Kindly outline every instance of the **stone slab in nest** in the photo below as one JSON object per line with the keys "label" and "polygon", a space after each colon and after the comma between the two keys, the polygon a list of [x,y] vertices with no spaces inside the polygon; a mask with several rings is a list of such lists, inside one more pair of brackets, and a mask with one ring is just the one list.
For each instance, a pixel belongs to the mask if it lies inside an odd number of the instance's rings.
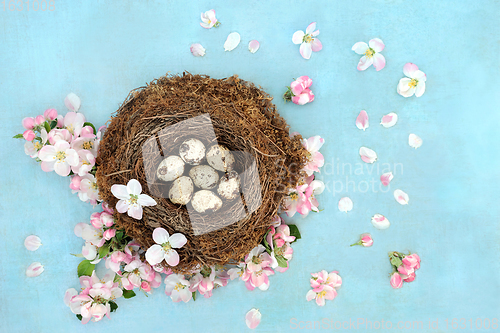
{"label": "stone slab in nest", "polygon": [[[126,184],[131,179],[137,179],[142,185],[144,193],[149,195],[157,201],[157,206],[144,207],[143,218],[137,221],[127,215],[115,212],[116,224],[139,243],[144,250],[153,245],[152,232],[157,227],[163,227],[171,234],[177,232],[183,233],[189,239],[186,245],[178,251],[181,260],[177,266],[171,268],[176,272],[186,272],[203,265],[220,265],[236,263],[261,241],[289,188],[295,187],[303,175],[299,173],[307,160],[306,153],[301,144],[301,136],[289,137],[289,128],[285,121],[278,113],[269,95],[252,84],[235,76],[224,79],[214,79],[207,76],[186,74],[165,76],[131,92],[123,104],[112,118],[101,142],[97,161],[98,167],[96,175],[100,197],[114,208],[118,200],[110,191],[112,184]],[[252,157],[257,167],[247,180],[258,177],[262,202],[256,211],[229,225],[215,221],[195,225],[185,206],[176,205],[162,195],[161,186],[151,181],[147,174],[164,157],[153,154],[148,143],[171,126],[183,121],[208,114],[217,142],[234,151],[241,151]],[[178,132],[178,142],[194,137],[203,141],[205,137],[201,128]],[[227,211],[238,215],[237,210],[231,205]],[[170,152],[160,152],[166,157]],[[239,161],[242,166],[249,161]]]}

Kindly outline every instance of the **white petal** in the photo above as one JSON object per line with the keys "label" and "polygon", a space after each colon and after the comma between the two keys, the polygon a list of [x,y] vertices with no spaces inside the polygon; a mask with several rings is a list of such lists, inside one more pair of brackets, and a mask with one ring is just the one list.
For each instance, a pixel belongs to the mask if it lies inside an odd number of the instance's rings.
{"label": "white petal", "polygon": [[414,134],[410,134],[409,137],[409,145],[413,148],[417,149],[418,148],[422,145],[423,141],[420,137]]}
{"label": "white petal", "polygon": [[71,111],[78,112],[79,109],[81,105],[81,101],[79,97],[75,94],[73,93],[69,93],[66,97],[64,101],[65,106]]}
{"label": "white petal", "polygon": [[380,230],[387,229],[390,225],[390,223],[387,218],[380,214],[376,214],[372,217],[371,221],[372,225],[376,228]]}
{"label": "white petal", "polygon": [[[142,191],[142,187],[140,183],[135,179],[131,179],[127,184],[127,190],[129,194],[138,195],[140,195]],[[121,199],[123,198],[118,198]]]}
{"label": "white petal", "polygon": [[360,129],[364,130],[369,127],[369,118],[366,111],[364,110],[362,110],[356,119],[356,126]]}
{"label": "white petal", "polygon": [[303,38],[305,34],[303,31],[299,30],[294,33],[292,37],[292,42],[295,44],[301,44],[303,40]]}
{"label": "white petal", "polygon": [[415,92],[415,96],[417,97],[421,97],[425,91],[425,87],[426,87],[425,81],[419,81],[416,88]]}
{"label": "white petal", "polygon": [[26,271],[26,276],[31,277],[35,277],[41,274],[44,270],[43,265],[40,264],[42,263],[36,262],[35,262],[28,266],[28,267]]}
{"label": "white petal", "polygon": [[249,50],[251,53],[255,53],[259,48],[260,47],[260,43],[256,40],[253,40],[249,42],[249,47],[248,45]]}
{"label": "white petal", "polygon": [[408,194],[399,189],[398,189],[394,191],[394,197],[398,203],[399,203],[402,205],[407,205],[409,201],[409,197]]}
{"label": "white petal", "polygon": [[366,147],[361,147],[359,151],[360,156],[362,160],[366,163],[374,163],[377,159],[377,154],[372,150]]}
{"label": "white petal", "polygon": [[190,50],[193,55],[193,56],[197,57],[200,56],[204,56],[206,52],[205,48],[200,44],[198,43],[196,43],[191,45]]}
{"label": "white petal", "polygon": [[353,204],[352,200],[348,197],[344,197],[339,200],[338,207],[341,212],[347,212],[352,210],[353,208]]}
{"label": "white petal", "polygon": [[357,42],[357,43],[353,45],[352,50],[356,53],[362,55],[360,54],[365,54],[369,47],[368,46],[365,42]]}
{"label": "white petal", "polygon": [[382,174],[380,178],[381,182],[384,186],[388,186],[390,182],[393,178],[394,177],[392,172],[389,172]]}
{"label": "white petal", "polygon": [[111,191],[113,195],[117,198],[121,200],[127,200],[130,198],[129,194],[125,185],[121,185],[115,184],[111,186]]}
{"label": "white petal", "polygon": [[138,203],[142,206],[155,206],[157,203],[154,199],[149,196],[145,194],[140,194],[138,198]]}
{"label": "white petal", "polygon": [[184,246],[187,242],[187,240],[185,236],[183,234],[179,233],[174,233],[173,235],[169,237],[169,241],[172,248],[180,248]]}
{"label": "white petal", "polygon": [[165,229],[160,227],[161,228],[156,228],[153,232],[152,237],[156,244],[162,244],[168,242],[169,240],[170,235],[169,234]]}
{"label": "white petal", "polygon": [[233,32],[229,34],[224,44],[224,47],[225,51],[231,51],[236,48],[239,44],[241,39],[239,34],[237,32]]}
{"label": "white petal", "polygon": [[386,128],[387,128],[391,127],[395,125],[398,119],[398,117],[396,113],[390,113],[388,114],[383,116],[381,120],[381,125]]}
{"label": "white petal", "polygon": [[74,232],[77,237],[82,237],[82,232],[85,226],[89,225],[88,224],[81,222],[77,224],[76,224],[74,228]]}
{"label": "white petal", "polygon": [[31,235],[26,238],[24,242],[25,247],[30,251],[35,251],[42,245],[41,241],[39,237],[34,235]]}
{"label": "white petal", "polygon": [[146,252],[145,256],[148,263],[153,266],[162,262],[164,258],[165,253],[160,245],[156,244],[150,247]]}
{"label": "white petal", "polygon": [[65,293],[64,300],[65,305],[69,307],[70,306],[70,302],[73,297],[79,294],[78,293],[74,288],[69,288],[71,289],[67,289]]}
{"label": "white petal", "polygon": [[257,309],[254,308],[247,312],[247,313],[245,317],[246,324],[248,328],[253,329],[255,329],[260,323],[262,315],[258,309]]}

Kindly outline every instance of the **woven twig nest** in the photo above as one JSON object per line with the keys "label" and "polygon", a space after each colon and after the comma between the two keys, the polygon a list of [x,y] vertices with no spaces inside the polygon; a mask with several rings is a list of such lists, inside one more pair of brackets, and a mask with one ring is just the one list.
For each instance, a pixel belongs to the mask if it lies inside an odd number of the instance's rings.
{"label": "woven twig nest", "polygon": [[[99,166],[96,175],[100,197],[114,207],[119,200],[112,195],[110,188],[114,184],[126,184],[131,179],[136,179],[142,184],[143,192],[157,200],[157,205],[144,208],[143,219],[137,220],[123,214],[115,213],[116,223],[140,244],[144,250],[153,245],[152,232],[157,227],[163,227],[171,234],[177,232],[183,233],[188,239],[187,244],[178,251],[181,259],[178,265],[172,269],[177,272],[187,272],[197,267],[235,263],[249,253],[262,239],[289,188],[295,187],[302,177],[300,173],[307,158],[298,136],[290,138],[288,125],[277,112],[270,96],[260,89],[236,76],[225,79],[213,79],[206,76],[185,73],[181,76],[165,76],[131,92],[123,104],[112,118],[101,142],[97,162]],[[248,189],[260,200],[242,198],[245,204],[243,208],[236,203],[228,203],[216,218],[208,219],[189,212],[187,206],[174,204],[162,194],[166,185],[154,180],[151,174],[164,157],[175,152],[176,144],[190,138],[198,138],[207,146],[216,143],[226,146],[231,151],[243,152],[236,155],[235,169],[241,174],[248,171],[242,179],[243,184],[249,184]],[[173,144],[159,154],[155,144],[162,140]],[[168,131],[173,125],[186,123],[190,119],[189,125],[176,131]],[[215,138],[211,139],[207,131],[215,132]],[[253,203],[256,210],[247,210]],[[207,121],[212,123],[211,127],[204,126]],[[252,188],[251,184],[259,184],[259,188]],[[252,163],[256,168],[250,168]]]}

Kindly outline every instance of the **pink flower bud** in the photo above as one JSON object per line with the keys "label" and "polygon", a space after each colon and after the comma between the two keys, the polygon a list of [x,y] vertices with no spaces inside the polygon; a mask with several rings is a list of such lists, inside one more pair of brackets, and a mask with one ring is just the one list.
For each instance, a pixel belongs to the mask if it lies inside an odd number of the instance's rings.
{"label": "pink flower bud", "polygon": [[94,213],[91,215],[91,219],[90,222],[94,228],[99,229],[100,229],[104,226],[103,225],[100,218],[101,213]]}
{"label": "pink flower bud", "polygon": [[111,255],[111,260],[116,263],[118,263],[124,261],[126,257],[126,254],[120,251],[114,251]]}
{"label": "pink flower bud", "polygon": [[58,115],[57,118],[57,127],[59,128],[63,128],[64,126],[64,117],[62,115]]}
{"label": "pink flower bud", "polygon": [[141,284],[141,289],[145,291],[145,292],[149,292],[151,291],[151,287],[149,283],[150,282],[144,281]]}
{"label": "pink flower bud", "polygon": [[90,136],[94,135],[94,132],[92,127],[90,126],[86,126],[84,127],[83,127],[80,135],[83,137]]}
{"label": "pink flower bud", "polygon": [[35,124],[34,118],[30,117],[27,117],[22,120],[22,124],[25,129],[30,130],[34,128]]}
{"label": "pink flower bud", "polygon": [[398,268],[398,272],[402,274],[407,276],[414,272],[414,269],[411,267],[403,263],[403,265],[400,265]]}
{"label": "pink flower bud", "polygon": [[76,175],[71,178],[71,182],[69,187],[73,190],[75,191],[79,191],[80,189],[80,185],[82,178],[80,176]]}
{"label": "pink flower bud", "polygon": [[415,272],[413,272],[410,274],[405,278],[404,279],[405,282],[411,282],[415,280],[416,276]]}
{"label": "pink flower bud", "polygon": [[35,123],[36,125],[40,125],[44,123],[45,121],[45,117],[42,115],[38,115],[35,119]]}
{"label": "pink flower bud", "polygon": [[104,211],[112,215],[113,213],[113,209],[109,207],[110,206],[106,203],[108,202],[102,202],[102,207]]}
{"label": "pink flower bud", "polygon": [[109,240],[114,237],[116,233],[116,229],[110,229],[106,230],[103,234],[103,237],[107,240]]}
{"label": "pink flower bud", "polygon": [[362,245],[365,247],[369,247],[373,245],[373,240],[370,234],[363,234],[361,238]]}
{"label": "pink flower bud", "polygon": [[403,264],[415,269],[419,269],[420,267],[420,259],[418,255],[416,254],[412,254],[407,256],[402,260]]}
{"label": "pink flower bud", "polygon": [[391,276],[390,281],[391,286],[395,289],[401,288],[403,283],[403,281],[400,275],[396,272]]}
{"label": "pink flower bud", "polygon": [[106,212],[102,212],[100,218],[101,223],[107,227],[111,227],[114,223],[114,219],[112,215]]}
{"label": "pink flower bud", "polygon": [[23,134],[24,139],[28,141],[33,141],[35,138],[36,137],[34,132],[31,130],[26,130]]}
{"label": "pink flower bud", "polygon": [[54,109],[48,109],[44,112],[44,116],[46,120],[51,121],[56,119],[58,115],[56,110]]}

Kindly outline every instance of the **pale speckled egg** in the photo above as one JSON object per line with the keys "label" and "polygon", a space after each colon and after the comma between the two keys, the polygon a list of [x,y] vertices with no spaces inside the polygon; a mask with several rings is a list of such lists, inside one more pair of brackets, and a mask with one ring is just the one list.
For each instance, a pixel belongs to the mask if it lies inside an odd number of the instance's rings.
{"label": "pale speckled egg", "polygon": [[180,177],[184,172],[184,168],[185,164],[183,160],[178,156],[169,156],[162,161],[159,165],[157,169],[157,176],[160,180],[165,181],[172,181]]}
{"label": "pale speckled egg", "polygon": [[222,207],[222,201],[216,194],[211,191],[207,190],[200,190],[193,195],[191,202],[192,205],[195,210],[200,213],[206,213],[215,212]]}
{"label": "pale speckled egg", "polygon": [[199,165],[205,156],[205,152],[206,150],[204,144],[200,140],[193,138],[186,140],[180,145],[179,150],[179,154],[183,161],[191,165]]}
{"label": "pale speckled egg", "polygon": [[182,176],[174,181],[169,191],[169,197],[170,201],[176,204],[186,205],[191,199],[193,194],[194,189],[192,179],[186,176]]}
{"label": "pale speckled egg", "polygon": [[217,191],[220,196],[224,199],[228,200],[232,200],[239,196],[240,192],[240,179],[238,173],[234,171],[232,171],[221,177]]}
{"label": "pale speckled egg", "polygon": [[218,185],[217,184],[219,180],[219,174],[211,166],[207,165],[200,165],[194,167],[189,171],[189,175],[193,181],[195,186],[202,189],[211,189]]}
{"label": "pale speckled egg", "polygon": [[210,166],[219,171],[227,172],[233,168],[235,161],[234,155],[225,147],[221,145],[214,145],[210,147],[207,153],[207,160]]}

